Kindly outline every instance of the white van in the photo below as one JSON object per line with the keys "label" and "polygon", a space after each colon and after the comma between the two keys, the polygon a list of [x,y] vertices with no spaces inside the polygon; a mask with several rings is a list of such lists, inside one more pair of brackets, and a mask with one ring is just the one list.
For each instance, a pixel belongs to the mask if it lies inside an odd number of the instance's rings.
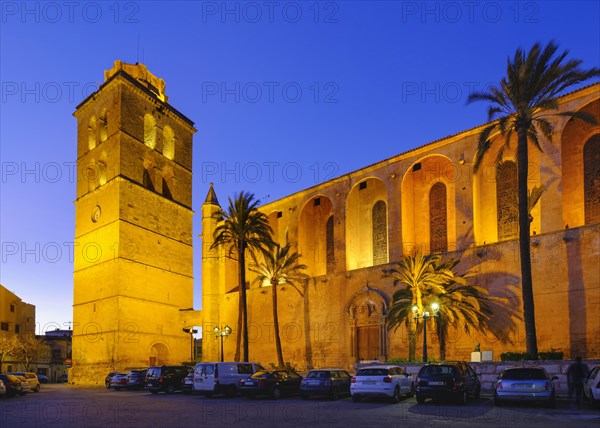
{"label": "white van", "polygon": [[213,394],[223,394],[229,397],[234,396],[238,391],[239,383],[241,379],[245,379],[260,370],[265,370],[260,364],[248,362],[204,362],[196,364],[194,369],[193,392],[209,396]]}

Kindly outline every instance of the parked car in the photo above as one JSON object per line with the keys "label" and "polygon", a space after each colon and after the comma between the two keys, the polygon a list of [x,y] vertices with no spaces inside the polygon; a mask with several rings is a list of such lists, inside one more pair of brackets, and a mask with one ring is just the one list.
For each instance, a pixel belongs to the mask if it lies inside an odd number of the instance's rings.
{"label": "parked car", "polygon": [[307,399],[314,396],[326,396],[333,400],[337,400],[342,395],[350,395],[351,376],[348,372],[342,369],[321,369],[319,370],[311,370],[301,383],[300,390],[302,399]]}
{"label": "parked car", "polygon": [[427,364],[422,367],[417,375],[416,384],[416,399],[419,404],[424,403],[427,398],[438,400],[455,400],[460,404],[466,404],[468,398],[471,397],[477,399],[480,397],[481,385],[478,375],[469,365],[463,362],[449,362],[445,363],[437,363]]}
{"label": "parked car", "polygon": [[109,372],[105,378],[105,385],[108,390],[111,386],[110,384],[111,380],[112,377],[118,374],[122,374],[119,372]]}
{"label": "parked car", "polygon": [[0,379],[4,384],[6,388],[6,396],[14,396],[22,393],[22,384],[20,380],[16,377],[12,375],[4,374],[0,374]]}
{"label": "parked car", "polygon": [[2,396],[6,394],[7,390],[3,380],[0,380],[0,396]]}
{"label": "parked car", "polygon": [[38,375],[32,372],[10,372],[7,374],[11,374],[17,376],[21,376],[23,377],[28,381],[30,390],[37,392],[39,392],[40,388],[41,388],[39,378],[38,380]]}
{"label": "parked car", "polygon": [[37,376],[40,383],[41,384],[48,384],[49,382],[49,380],[47,376],[42,374],[38,374]]}
{"label": "parked car", "polygon": [[156,394],[161,391],[168,393],[172,393],[177,390],[181,390],[182,381],[189,373],[190,369],[185,366],[155,366],[149,368],[146,375],[145,388],[149,390],[152,394]]}
{"label": "parked car", "polygon": [[146,369],[133,369],[128,373],[127,378],[126,388],[129,390],[138,390],[143,389],[145,385],[145,381],[148,370]]}
{"label": "parked car", "polygon": [[251,398],[261,395],[267,395],[274,399],[278,399],[283,395],[288,395],[300,392],[300,385],[303,378],[299,374],[292,370],[288,369],[281,369],[279,370],[262,370],[255,373],[249,377],[240,381],[240,392],[245,395]]}
{"label": "parked car", "polygon": [[17,375],[13,375],[21,384],[21,389],[18,393],[21,395],[25,395],[27,393],[31,391],[31,388],[28,380],[23,376]]}
{"label": "parked car", "polygon": [[119,391],[119,390],[127,388],[128,377],[129,373],[120,373],[112,376],[110,380],[110,388]]}
{"label": "parked car", "polygon": [[60,375],[57,380],[58,383],[68,383],[68,374],[65,373],[65,374]]}
{"label": "parked car", "polygon": [[585,399],[590,401],[591,407],[600,407],[600,366],[595,366],[590,372],[586,378],[584,382],[584,386],[583,391]]}
{"label": "parked car", "polygon": [[192,393],[193,392],[194,380],[194,372],[192,371],[186,376],[182,382],[181,389],[184,394],[188,395]]}
{"label": "parked car", "polygon": [[193,390],[203,395],[223,394],[229,397],[233,396],[238,393],[239,386],[241,380],[246,379],[258,371],[265,370],[262,366],[256,363],[248,362],[204,362],[196,364],[194,371],[194,377]]}
{"label": "parked car", "polygon": [[555,388],[553,381],[559,378],[556,376],[550,377],[543,367],[519,367],[517,368],[509,368],[502,371],[494,388],[494,405],[500,405],[507,402],[540,402],[545,403],[550,407],[555,407]]}
{"label": "parked car", "polygon": [[404,371],[401,367],[394,365],[378,365],[361,368],[356,375],[351,378],[351,383],[350,390],[353,401],[357,402],[366,397],[387,397],[393,402],[398,402],[401,395],[412,396],[414,392],[414,383],[412,377]]}

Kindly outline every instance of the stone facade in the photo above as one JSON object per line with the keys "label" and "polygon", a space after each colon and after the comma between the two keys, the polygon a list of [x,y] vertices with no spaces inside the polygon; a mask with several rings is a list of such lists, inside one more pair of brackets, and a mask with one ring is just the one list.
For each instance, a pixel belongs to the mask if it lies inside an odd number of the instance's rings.
{"label": "stone facade", "polygon": [[105,83],[78,106],[74,115],[78,121],[77,144],[78,175],[77,180],[74,274],[73,337],[73,365],[69,379],[75,383],[102,383],[108,371],[158,364],[179,364],[190,359],[190,336],[182,330],[199,323],[199,314],[193,310],[192,165],[192,137],[195,132],[192,122],[167,103],[164,81],[154,76],[141,64],[125,64],[117,60],[113,68],[105,72]]}
{"label": "stone facade", "polygon": [[[526,351],[522,313],[519,257],[511,190],[515,185],[510,172],[515,159],[516,139],[497,164],[496,160],[503,137],[497,138],[477,173],[473,168],[477,139],[484,125],[433,142],[260,207],[268,216],[277,241],[284,242],[286,235],[301,254],[310,278],[300,293],[284,285],[279,294],[279,312],[284,358],[299,369],[330,366],[352,367],[358,361],[407,357],[408,340],[404,326],[390,331],[385,322],[394,288],[391,280],[382,278],[382,270],[416,250],[427,253],[434,249],[461,260],[459,269],[475,273],[473,280],[490,291],[494,310],[493,324],[504,339],[450,330],[446,354],[449,359],[468,359],[475,343],[481,343],[481,350],[492,350],[496,359],[504,351]],[[581,354],[585,358],[600,358],[600,219],[594,216],[600,200],[600,182],[593,166],[599,151],[600,125],[555,117],[553,142],[542,141],[543,153],[530,145],[529,167],[530,187],[543,185],[546,189],[532,213],[532,263],[539,351],[563,350],[566,358]],[[216,324],[236,325],[238,305],[236,266],[221,250],[209,251],[216,220],[210,216],[219,206],[212,185],[203,210],[203,360],[219,359],[219,340],[209,333]],[[252,285],[248,291],[250,359],[267,365],[276,362],[272,323],[271,299],[269,292]],[[594,84],[561,97],[559,111],[585,111],[594,115],[600,124],[600,84]],[[232,334],[225,342],[225,360],[234,358],[235,338]],[[436,336],[433,330],[428,334],[431,358],[439,356]],[[422,351],[417,337],[417,356]]]}

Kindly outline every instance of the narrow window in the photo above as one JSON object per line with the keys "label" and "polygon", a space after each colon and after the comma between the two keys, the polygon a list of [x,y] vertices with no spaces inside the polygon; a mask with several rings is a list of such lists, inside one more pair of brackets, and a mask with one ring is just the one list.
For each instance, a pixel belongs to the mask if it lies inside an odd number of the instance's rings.
{"label": "narrow window", "polygon": [[326,272],[329,273],[333,272],[335,267],[335,257],[334,234],[334,217],[332,214],[328,219],[326,223]]}
{"label": "narrow window", "polygon": [[518,193],[517,166],[515,162],[507,161],[498,166],[496,176],[497,210],[498,240],[503,240],[515,238],[518,233]]}
{"label": "narrow window", "polygon": [[89,120],[88,129],[88,149],[91,150],[95,148],[96,146],[96,141],[97,123],[96,119],[93,115]]}
{"label": "narrow window", "polygon": [[430,246],[431,252],[443,252],[447,251],[447,215],[446,192],[446,187],[443,183],[439,182],[432,186],[429,196],[429,211],[430,233]]}
{"label": "narrow window", "polygon": [[596,134],[589,139],[585,144],[583,153],[584,159],[584,201],[585,225],[600,222],[600,134]]}
{"label": "narrow window", "polygon": [[387,206],[385,202],[380,200],[373,205],[372,216],[372,234],[373,256],[373,265],[378,265],[388,263],[387,244]]}
{"label": "narrow window", "polygon": [[368,182],[364,181],[359,184],[359,190],[363,190],[367,188],[367,183]]}
{"label": "narrow window", "polygon": [[170,159],[174,159],[175,141],[175,135],[172,129],[168,125],[164,127],[163,134],[163,154],[166,158]]}
{"label": "narrow window", "polygon": [[156,145],[156,121],[154,117],[149,114],[145,114],[144,119],[144,144],[150,148],[154,149]]}

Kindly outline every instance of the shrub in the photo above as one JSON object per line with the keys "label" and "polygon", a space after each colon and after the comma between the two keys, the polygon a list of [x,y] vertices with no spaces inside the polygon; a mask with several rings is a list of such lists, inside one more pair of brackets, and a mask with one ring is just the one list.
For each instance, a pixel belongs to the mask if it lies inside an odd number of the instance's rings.
{"label": "shrub", "polygon": [[562,360],[564,355],[565,354],[561,351],[555,350],[556,349],[552,348],[548,351],[544,352],[539,352],[538,355],[540,360]]}

